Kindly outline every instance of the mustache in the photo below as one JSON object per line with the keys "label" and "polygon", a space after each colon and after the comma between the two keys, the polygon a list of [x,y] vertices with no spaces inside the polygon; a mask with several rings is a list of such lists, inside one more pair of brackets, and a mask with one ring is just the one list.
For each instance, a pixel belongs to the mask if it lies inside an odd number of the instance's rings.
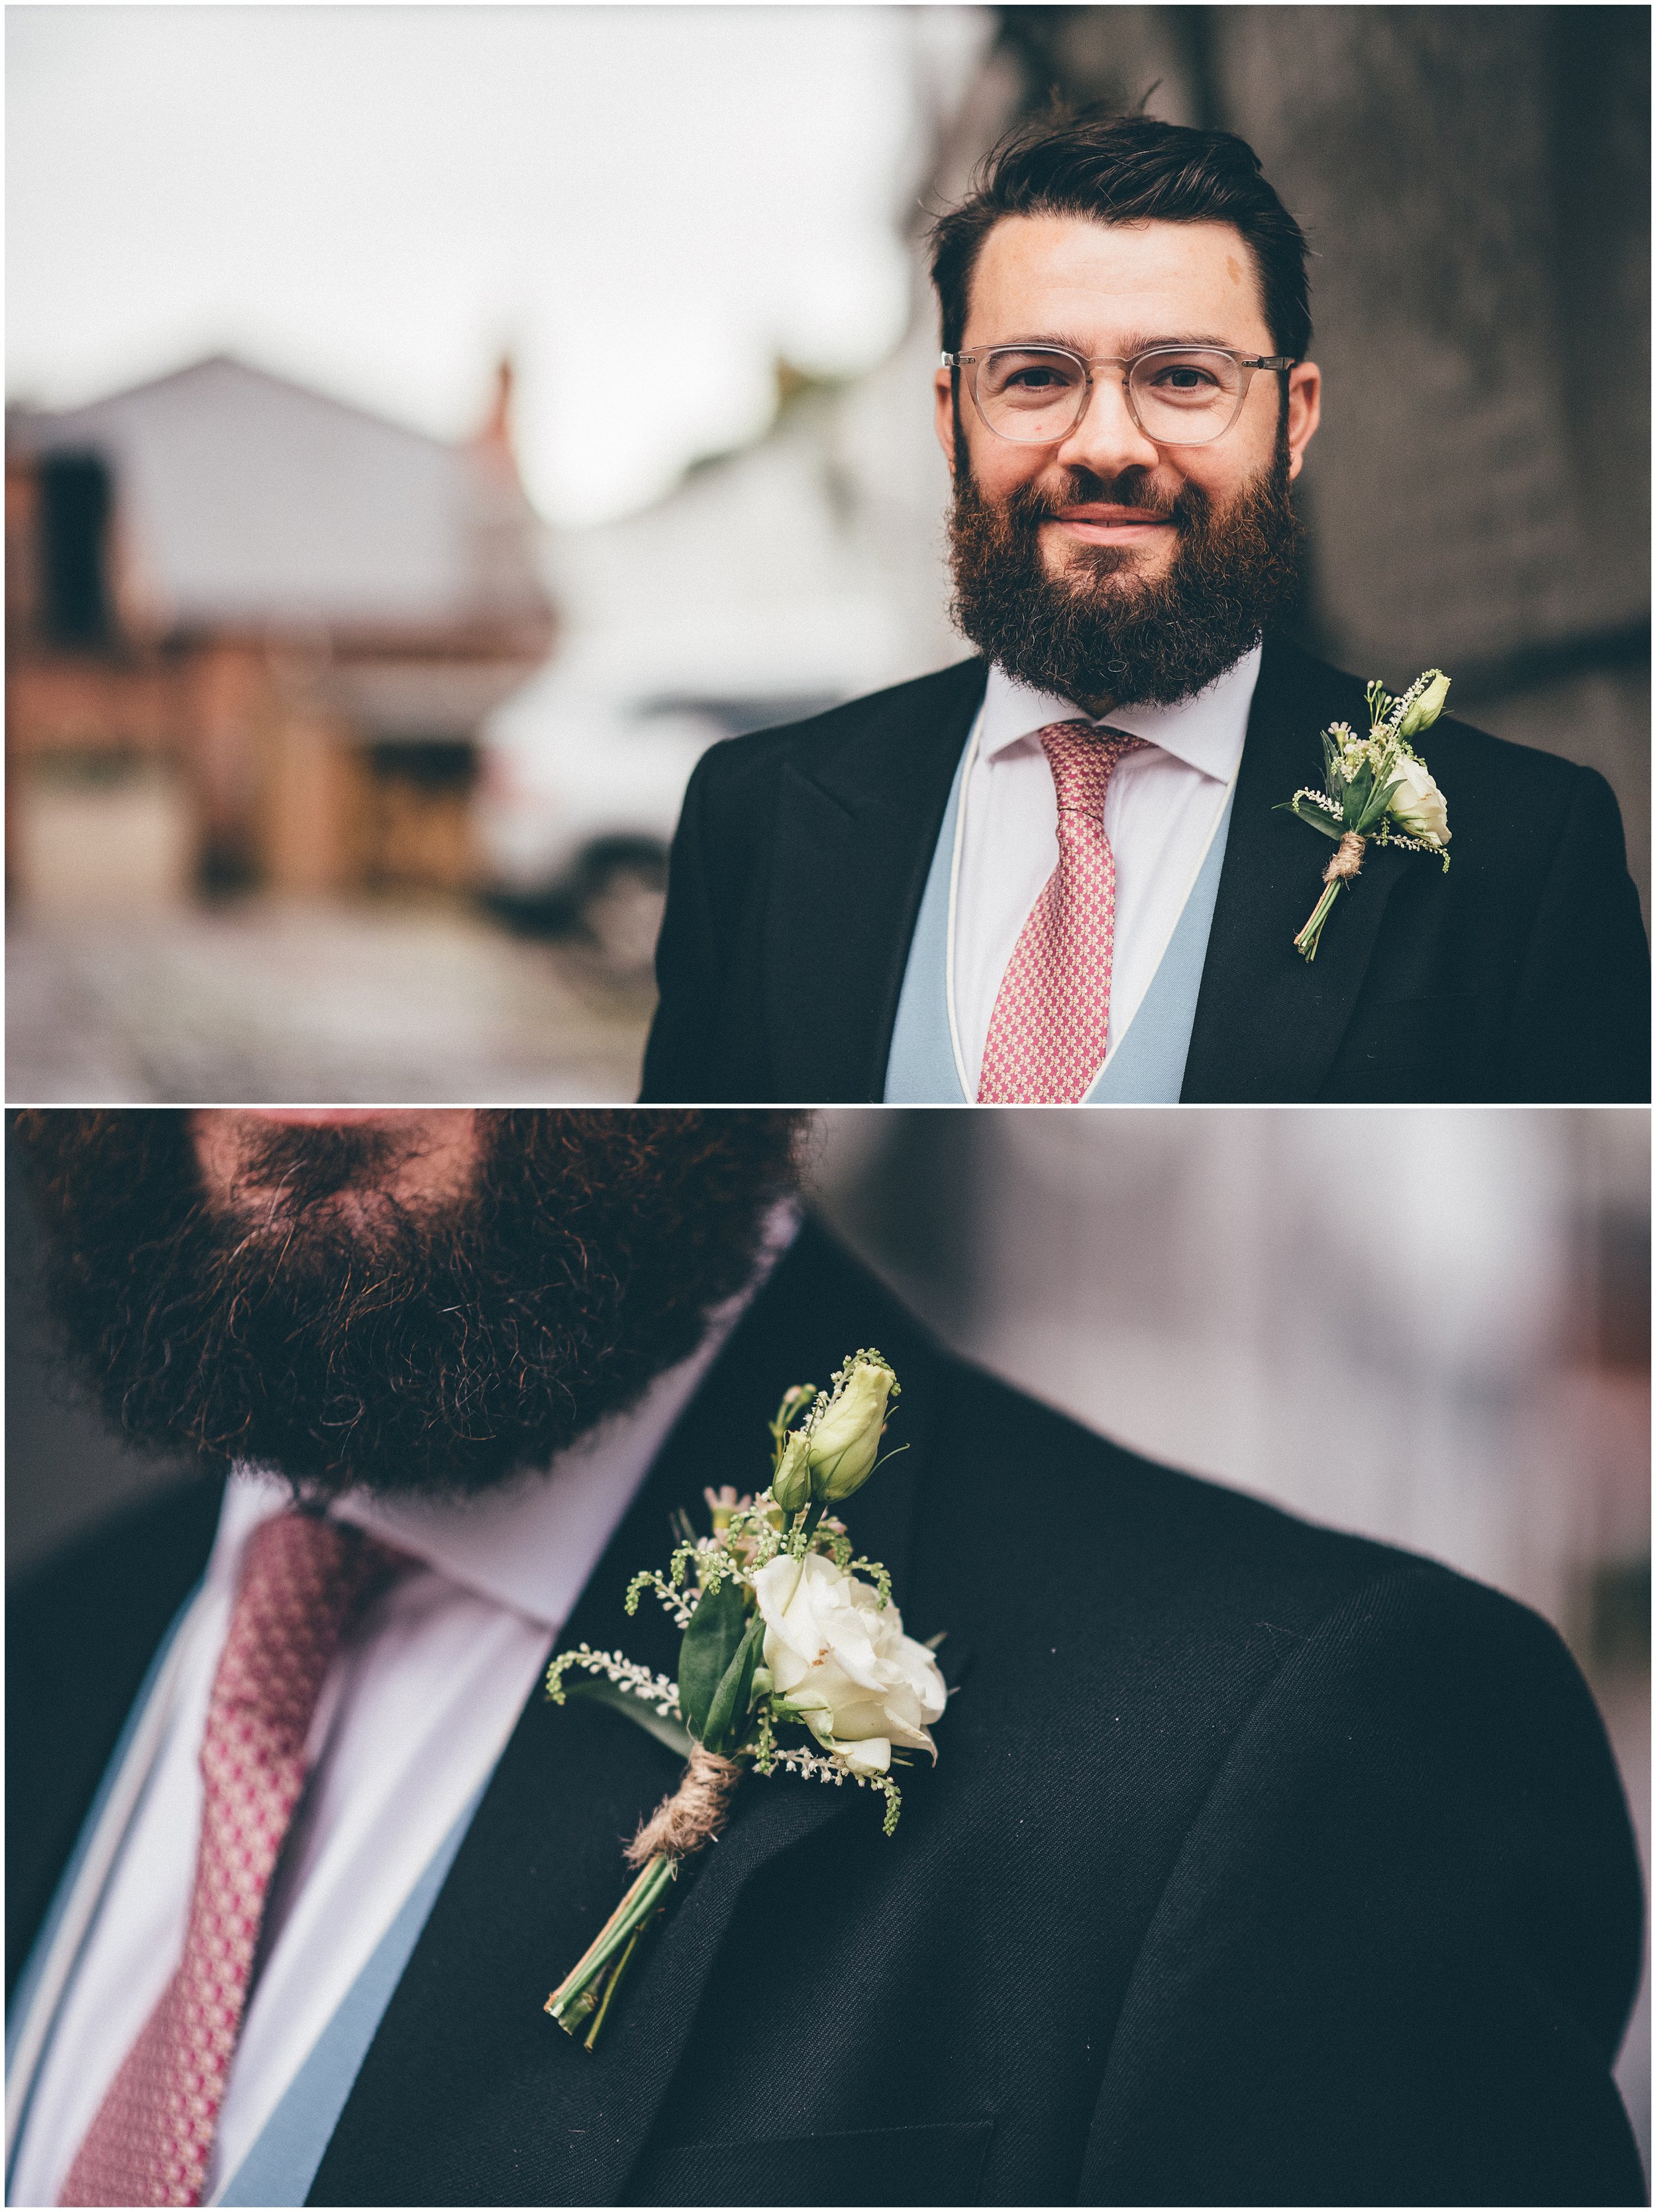
{"label": "mustache", "polygon": [[1032,530],[1047,520],[1061,520],[1075,506],[1099,504],[1134,510],[1148,521],[1168,523],[1183,532],[1201,527],[1210,512],[1212,503],[1199,488],[1190,484],[1171,495],[1158,494],[1141,471],[1130,471],[1109,479],[1083,467],[1068,469],[1062,489],[1050,492],[1032,481],[1015,487],[1004,501],[1008,520],[1017,528]]}
{"label": "mustache", "polygon": [[262,1201],[285,1212],[301,1212],[349,1191],[375,1192],[407,1157],[411,1146],[387,1130],[367,1127],[337,1127],[276,1125],[254,1130],[246,1139],[232,1200],[245,1203]]}

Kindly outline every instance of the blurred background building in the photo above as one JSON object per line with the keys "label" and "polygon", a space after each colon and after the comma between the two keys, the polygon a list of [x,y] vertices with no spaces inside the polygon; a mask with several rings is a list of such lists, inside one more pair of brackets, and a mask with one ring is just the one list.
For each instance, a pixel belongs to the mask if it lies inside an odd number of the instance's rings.
{"label": "blurred background building", "polygon": [[30,913],[115,911],[240,890],[301,894],[408,886],[470,889],[478,877],[470,809],[484,719],[545,659],[554,627],[539,562],[541,527],[519,484],[509,442],[510,371],[502,365],[491,417],[468,446],[447,446],[231,359],[217,357],[84,408],[58,414],[15,409],[7,420],[9,830],[14,890]]}
{"label": "blurred background building", "polygon": [[[928,425],[935,325],[921,264],[925,223],[1006,126],[1056,93],[1241,131],[1308,231],[1326,414],[1299,488],[1312,537],[1297,628],[1313,648],[1395,684],[1431,662],[1451,669],[1459,710],[1501,734],[1591,763],[1616,787],[1648,913],[1648,14],[1623,7],[1115,7],[905,8],[855,51],[885,136],[857,142],[848,198],[879,170],[909,268],[906,331],[862,366],[770,353],[770,413],[644,506],[583,527],[554,514],[539,533],[509,471],[499,407],[491,435],[447,446],[222,359],[89,406],[18,416],[8,499],[21,544],[14,636],[15,1097],[81,1097],[98,1072],[125,1097],[377,1096],[478,1095],[589,1094],[594,1070],[636,1065],[666,842],[692,763],[707,742],[935,667],[962,650],[946,623],[945,472]],[[811,100],[784,9],[669,10],[776,67],[742,128],[703,135],[702,191],[743,179],[788,100]],[[654,92],[645,10],[539,10],[606,99],[618,81]],[[579,437],[583,369],[619,395],[593,434],[626,448],[642,338],[549,374],[521,349],[522,382]],[[326,899],[308,921],[253,905],[126,931],[88,915],[192,884]],[[793,207],[780,180],[788,259],[834,280],[811,206]],[[386,958],[387,894],[424,893],[418,957]],[[545,261],[604,219],[601,191],[545,214]],[[242,1035],[211,1050],[190,1033],[254,975]],[[441,100],[510,99],[485,82],[495,10],[479,10],[476,70]],[[278,976],[296,960],[310,981],[311,1028],[297,1035]],[[490,155],[508,194],[526,155],[505,130]],[[662,374],[688,380],[696,343],[663,333]],[[654,194],[683,199],[687,174],[664,155]],[[623,134],[615,178],[638,187],[639,146]],[[488,1035],[460,1044],[480,1000],[496,1007]],[[140,1002],[152,1035],[141,1053],[125,1033]],[[600,72],[594,40],[613,35],[620,71]],[[364,1030],[361,1005],[379,975],[381,1014]],[[408,40],[393,8],[371,35]],[[340,893],[378,893],[371,921]]]}
{"label": "blurred background building", "polygon": [[[1422,1551],[1521,1598],[1558,1626],[1589,1676],[1611,1734],[1649,1863],[1649,1116],[1638,1110],[1361,1109],[1322,1112],[1182,1109],[966,1113],[841,1110],[819,1115],[811,1169],[821,1209],[948,1342],[995,1371],[1123,1443],[1324,1522]],[[75,1399],[43,1327],[27,1192],[15,1182],[9,1220],[8,1538],[13,1571],[178,1472],[134,1460]],[[1648,2151],[1648,2010],[1641,2008],[1620,2075]],[[1338,1195],[1355,1188],[1377,1195],[1356,1211]]]}

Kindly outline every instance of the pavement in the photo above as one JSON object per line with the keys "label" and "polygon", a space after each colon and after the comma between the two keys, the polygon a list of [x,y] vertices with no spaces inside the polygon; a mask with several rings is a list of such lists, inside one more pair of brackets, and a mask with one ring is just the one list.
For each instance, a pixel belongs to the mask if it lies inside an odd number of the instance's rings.
{"label": "pavement", "polygon": [[301,904],[254,900],[221,907],[99,918],[14,918],[7,935],[7,1101],[11,1103],[618,1103],[634,1099],[653,999],[646,981],[611,976],[583,947],[515,938],[462,902]]}

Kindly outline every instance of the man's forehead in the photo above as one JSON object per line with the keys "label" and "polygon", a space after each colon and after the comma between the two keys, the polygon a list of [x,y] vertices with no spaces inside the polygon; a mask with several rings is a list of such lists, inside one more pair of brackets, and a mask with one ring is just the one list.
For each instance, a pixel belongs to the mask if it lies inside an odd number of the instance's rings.
{"label": "man's forehead", "polygon": [[1255,256],[1234,225],[1216,222],[1109,223],[1078,215],[1039,214],[1004,216],[987,234],[973,269],[967,321],[969,343],[1059,337],[1055,317],[1073,338],[1091,340],[1103,329],[1133,342],[1201,337],[1250,345],[1268,343]]}

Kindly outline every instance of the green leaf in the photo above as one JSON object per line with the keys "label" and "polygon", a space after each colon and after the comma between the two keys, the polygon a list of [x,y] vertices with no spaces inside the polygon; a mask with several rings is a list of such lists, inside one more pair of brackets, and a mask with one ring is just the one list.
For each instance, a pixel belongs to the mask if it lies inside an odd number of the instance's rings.
{"label": "green leaf", "polygon": [[739,1745],[747,1720],[753,1677],[763,1645],[764,1623],[757,1612],[748,1623],[745,1634],[715,1693],[702,1739],[709,1750],[725,1755]]}
{"label": "green leaf", "polygon": [[582,1697],[606,1705],[620,1712],[683,1757],[688,1758],[692,1748],[691,1739],[680,1722],[665,1716],[606,1678],[582,1674],[567,1677],[563,1687],[567,1698]]}
{"label": "green leaf", "polygon": [[1297,799],[1281,803],[1272,810],[1288,812],[1336,842],[1342,834],[1342,825],[1308,801],[1303,805]]}
{"label": "green leaf", "polygon": [[704,1741],[708,1717],[721,1682],[743,1640],[747,1624],[744,1586],[728,1576],[714,1589],[703,1594],[682,1641],[679,1672],[680,1710],[691,1736]]}
{"label": "green leaf", "polygon": [[1370,795],[1359,821],[1354,825],[1361,835],[1367,835],[1385,818],[1392,798],[1402,787],[1402,778],[1396,777],[1377,787]]}

